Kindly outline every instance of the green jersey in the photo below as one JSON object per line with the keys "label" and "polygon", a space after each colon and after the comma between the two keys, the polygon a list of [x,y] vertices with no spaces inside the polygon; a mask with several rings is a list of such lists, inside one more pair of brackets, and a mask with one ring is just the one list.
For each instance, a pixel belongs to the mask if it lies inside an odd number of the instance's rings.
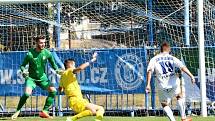
{"label": "green jersey", "polygon": [[39,80],[46,75],[45,72],[45,68],[48,60],[54,70],[58,70],[58,68],[56,64],[55,63],[53,56],[52,56],[50,51],[46,49],[44,49],[39,52],[36,51],[36,49],[30,49],[25,58],[24,59],[23,63],[21,64],[21,68],[20,66],[22,73],[24,70],[26,65],[29,64],[28,73],[29,71],[29,77],[33,78],[34,79]]}

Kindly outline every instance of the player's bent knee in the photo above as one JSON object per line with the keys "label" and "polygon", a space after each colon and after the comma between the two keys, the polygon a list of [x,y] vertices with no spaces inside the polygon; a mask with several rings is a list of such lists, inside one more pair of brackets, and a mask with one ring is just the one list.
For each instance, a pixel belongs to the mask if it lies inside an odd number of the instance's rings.
{"label": "player's bent knee", "polygon": [[33,90],[29,87],[26,87],[25,89],[25,93],[31,95],[32,91]]}
{"label": "player's bent knee", "polygon": [[86,107],[86,109],[90,110],[94,116],[96,114],[96,110],[94,106],[95,105],[93,105],[89,103]]}
{"label": "player's bent knee", "polygon": [[102,106],[98,106],[98,109],[104,111],[104,108]]}
{"label": "player's bent knee", "polygon": [[49,87],[48,90],[50,92],[57,92],[56,88],[54,87]]}
{"label": "player's bent knee", "polygon": [[96,110],[92,108],[90,109],[89,110],[93,113],[91,114],[96,115]]}

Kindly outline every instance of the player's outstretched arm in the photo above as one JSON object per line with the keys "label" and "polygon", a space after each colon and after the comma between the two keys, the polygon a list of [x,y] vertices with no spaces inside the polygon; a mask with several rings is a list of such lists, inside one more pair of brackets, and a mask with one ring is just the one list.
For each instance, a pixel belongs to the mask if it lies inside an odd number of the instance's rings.
{"label": "player's outstretched arm", "polygon": [[195,83],[195,79],[193,75],[188,69],[188,68],[184,66],[184,67],[181,68],[181,70],[190,76],[192,83]]}
{"label": "player's outstretched arm", "polygon": [[73,70],[73,73],[78,73],[82,70],[83,70],[87,67],[92,63],[96,61],[96,58],[98,54],[95,52],[92,57],[92,59],[88,62],[82,64],[78,67]]}

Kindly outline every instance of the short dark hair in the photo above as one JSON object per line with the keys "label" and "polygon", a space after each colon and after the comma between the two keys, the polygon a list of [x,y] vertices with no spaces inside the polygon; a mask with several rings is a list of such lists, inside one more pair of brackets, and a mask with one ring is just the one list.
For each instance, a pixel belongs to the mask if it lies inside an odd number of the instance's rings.
{"label": "short dark hair", "polygon": [[37,42],[41,39],[45,39],[45,37],[46,36],[40,35],[35,37],[35,41]]}
{"label": "short dark hair", "polygon": [[64,66],[66,70],[67,68],[67,63],[71,62],[75,62],[75,60],[71,58],[68,58],[70,59],[66,59],[64,62]]}
{"label": "short dark hair", "polygon": [[165,41],[166,42],[163,42],[160,48],[160,51],[163,52],[164,50],[164,48],[170,48],[170,47],[169,43]]}

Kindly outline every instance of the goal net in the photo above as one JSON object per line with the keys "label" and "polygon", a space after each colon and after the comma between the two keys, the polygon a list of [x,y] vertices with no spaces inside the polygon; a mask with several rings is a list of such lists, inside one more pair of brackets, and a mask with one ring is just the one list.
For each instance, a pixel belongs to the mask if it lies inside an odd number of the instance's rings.
{"label": "goal net", "polygon": [[[17,105],[8,101],[16,98],[17,102],[23,93],[24,83],[23,77],[19,74],[19,66],[23,60],[26,51],[35,46],[34,36],[45,35],[47,42],[46,44],[47,48],[58,48],[55,51],[60,59],[60,63],[69,58],[74,58],[78,65],[89,60],[93,52],[97,51],[99,55],[97,61],[91,66],[77,75],[80,84],[85,97],[95,104],[101,105],[106,109],[107,115],[121,116],[128,115],[134,116],[155,115],[153,114],[163,115],[153,80],[151,94],[145,94],[146,72],[148,61],[159,52],[160,45],[163,41],[167,41],[171,44],[172,50],[172,54],[184,62],[187,67],[194,75],[197,82],[195,85],[191,85],[189,76],[182,74],[183,84],[186,90],[187,101],[192,102],[192,108],[199,109],[199,103],[200,99],[199,58],[197,22],[197,0],[190,0],[186,6],[183,0],[83,0],[64,0],[58,3],[57,0],[49,1],[30,1],[26,2],[22,1],[16,3],[11,0],[0,2],[0,78],[0,82],[3,88],[0,89],[1,101],[4,108],[3,112],[13,113]],[[215,18],[215,4],[214,0],[204,0],[205,53],[205,57],[207,93],[208,102],[215,101],[215,69],[214,65],[215,49]],[[43,103],[45,99],[46,92],[36,89],[23,110],[26,112],[36,112],[42,109]],[[66,97],[62,95],[62,103],[59,97],[56,97],[56,101],[52,109],[53,115],[58,115],[59,111],[70,112]],[[58,78],[47,65],[47,73],[51,81],[58,87]],[[172,102],[172,109],[177,109],[175,98]],[[56,47],[57,43],[61,45]],[[187,5],[189,7],[186,11]]]}

